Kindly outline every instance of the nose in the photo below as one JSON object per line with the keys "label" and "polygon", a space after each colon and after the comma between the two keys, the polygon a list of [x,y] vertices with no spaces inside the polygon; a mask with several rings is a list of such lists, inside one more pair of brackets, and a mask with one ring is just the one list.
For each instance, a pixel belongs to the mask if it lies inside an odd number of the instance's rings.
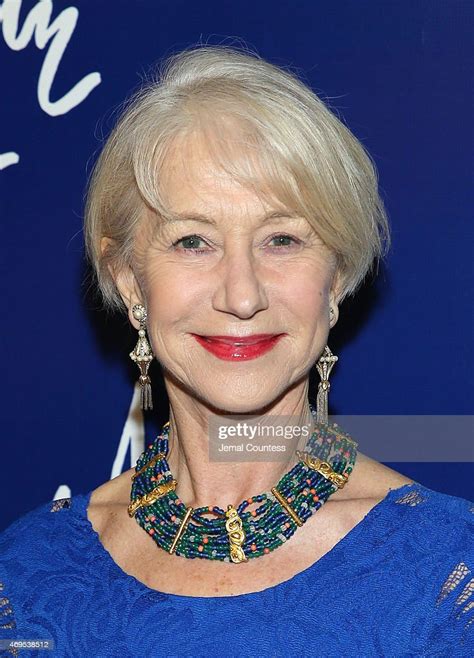
{"label": "nose", "polygon": [[268,307],[268,302],[259,264],[249,248],[244,245],[233,245],[232,248],[227,249],[219,264],[215,273],[217,282],[216,290],[213,296],[213,306],[215,310],[231,314],[243,319],[252,317],[255,313]]}

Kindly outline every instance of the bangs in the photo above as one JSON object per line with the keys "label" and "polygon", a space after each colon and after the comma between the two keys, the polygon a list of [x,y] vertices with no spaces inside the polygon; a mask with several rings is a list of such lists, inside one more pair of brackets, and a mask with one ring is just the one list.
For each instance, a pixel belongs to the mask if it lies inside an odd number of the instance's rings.
{"label": "bangs", "polygon": [[202,105],[189,119],[185,126],[177,126],[166,141],[158,148],[158,142],[148,163],[141,162],[141,166],[135,169],[137,187],[144,201],[158,216],[168,220],[175,219],[172,210],[166,200],[162,183],[171,159],[178,159],[181,173],[192,175],[192,162],[196,162],[197,154],[210,162],[216,170],[243,187],[249,189],[263,202],[276,209],[303,216],[308,213],[302,202],[302,196],[298,181],[299,177],[292,166],[290,158],[283,153],[281,138],[277,144],[271,144],[268,127],[263,131],[246,117],[232,115],[224,108],[218,111],[215,106],[207,111]]}

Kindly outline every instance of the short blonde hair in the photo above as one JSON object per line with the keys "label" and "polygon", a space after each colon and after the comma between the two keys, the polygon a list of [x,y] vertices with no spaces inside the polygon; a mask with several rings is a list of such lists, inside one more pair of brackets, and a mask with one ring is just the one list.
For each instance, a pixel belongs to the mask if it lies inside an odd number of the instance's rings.
{"label": "short blonde hair", "polygon": [[[85,235],[86,247],[105,305],[111,308],[124,308],[111,272],[133,263],[135,234],[148,209],[154,211],[159,219],[170,214],[160,192],[160,174],[172,145],[191,133],[199,134],[214,159],[240,182],[268,191],[288,208],[306,218],[326,245],[334,252],[342,284],[339,301],[355,292],[367,274],[386,252],[390,239],[387,217],[378,190],[377,171],[370,156],[350,131],[295,74],[268,63],[252,52],[224,46],[202,46],[183,51],[166,59],[157,74],[128,101],[120,118],[105,144],[93,170],[88,187],[85,214]],[[245,149],[247,158],[235,157],[235,145]],[[103,236],[112,241],[103,253],[100,248]]]}

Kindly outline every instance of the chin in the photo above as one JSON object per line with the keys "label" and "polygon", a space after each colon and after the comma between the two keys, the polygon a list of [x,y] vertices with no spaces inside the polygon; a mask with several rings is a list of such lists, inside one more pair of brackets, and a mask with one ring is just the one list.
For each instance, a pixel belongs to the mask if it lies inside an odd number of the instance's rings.
{"label": "chin", "polygon": [[[216,413],[259,413],[259,410],[268,407],[274,402],[276,397],[275,392],[286,390],[288,378],[282,377],[280,372],[278,377],[265,376],[257,370],[250,371],[246,368],[238,369],[234,368],[231,374],[220,371],[216,368],[210,368],[200,362],[200,369],[196,371],[194,367],[178,372],[169,369],[164,361],[160,362],[165,382],[189,396]],[[264,382],[273,381],[273,385],[265,387]],[[189,358],[189,361],[194,365],[198,360]]]}
{"label": "chin", "polygon": [[254,416],[263,415],[268,412],[270,407],[275,401],[273,396],[258,399],[254,396],[246,396],[245,398],[235,399],[217,399],[213,397],[203,401],[213,414],[220,415],[243,415]]}

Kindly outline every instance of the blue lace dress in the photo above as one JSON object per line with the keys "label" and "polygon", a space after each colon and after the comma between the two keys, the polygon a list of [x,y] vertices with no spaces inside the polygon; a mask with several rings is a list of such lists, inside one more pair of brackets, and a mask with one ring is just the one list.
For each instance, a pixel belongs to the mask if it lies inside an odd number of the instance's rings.
{"label": "blue lace dress", "polygon": [[473,658],[474,654],[474,504],[464,499],[441,494],[416,483],[391,490],[336,546],[304,571],[277,585],[254,593],[221,597],[191,597],[154,591],[123,571],[104,548],[86,515],[91,492],[44,504],[12,523],[0,536],[0,639],[54,640],[54,651],[7,648],[0,655],[39,656],[70,656],[83,658],[196,656],[243,657],[315,656],[319,658],[354,657],[400,658],[412,656]]}

